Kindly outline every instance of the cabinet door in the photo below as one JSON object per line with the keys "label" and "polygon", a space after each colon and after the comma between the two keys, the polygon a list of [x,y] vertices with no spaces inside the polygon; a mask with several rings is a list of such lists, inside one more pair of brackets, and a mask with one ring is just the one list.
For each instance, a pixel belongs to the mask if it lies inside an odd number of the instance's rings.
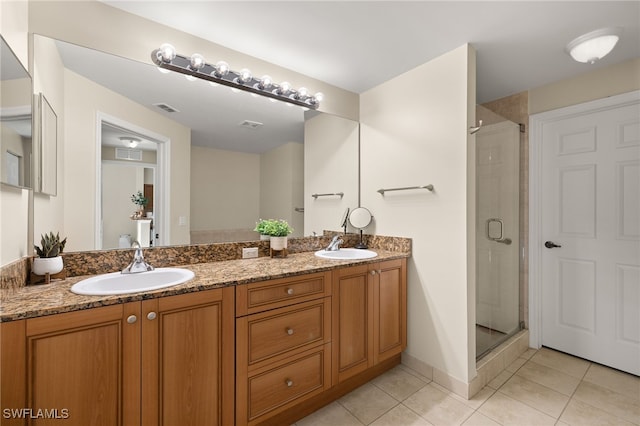
{"label": "cabinet door", "polygon": [[334,385],[365,370],[373,365],[373,316],[374,312],[373,287],[374,281],[370,279],[370,273],[367,265],[363,265],[333,270],[332,330],[333,350],[332,364]]}
{"label": "cabinet door", "polygon": [[374,291],[374,364],[399,354],[406,348],[406,259],[382,262],[373,266],[376,274],[372,274],[375,280]]}
{"label": "cabinet door", "polygon": [[234,287],[225,288],[143,301],[142,354],[143,411],[142,425],[233,425],[234,369]]}
{"label": "cabinet door", "polygon": [[[139,413],[140,389],[138,376],[140,351],[139,340],[139,303],[132,303],[37,318],[26,320],[22,339],[15,335],[16,351],[25,354],[26,363],[14,365],[23,371],[13,372],[14,380],[25,380],[24,386],[17,387],[24,392],[24,406],[2,408],[31,408],[33,417],[41,412],[48,419],[41,419],[44,424],[56,418],[69,418],[73,424],[110,425],[139,424]],[[3,344],[3,374],[5,366],[6,349]],[[127,322],[127,316],[132,316],[132,323]],[[7,391],[3,380],[3,393]]]}

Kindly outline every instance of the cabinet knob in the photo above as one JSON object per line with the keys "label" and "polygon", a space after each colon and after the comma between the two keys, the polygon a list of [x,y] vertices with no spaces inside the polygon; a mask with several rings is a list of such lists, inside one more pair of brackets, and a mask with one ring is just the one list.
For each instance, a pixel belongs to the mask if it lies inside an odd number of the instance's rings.
{"label": "cabinet knob", "polygon": [[287,387],[292,387],[293,385],[293,381],[291,379],[287,379],[286,378],[285,383]]}
{"label": "cabinet knob", "polygon": [[127,317],[127,323],[132,324],[136,322],[137,320],[137,319],[136,315],[131,315]]}
{"label": "cabinet knob", "polygon": [[376,274],[376,270],[371,270],[370,273],[371,275],[375,275]]}
{"label": "cabinet knob", "polygon": [[156,319],[157,315],[156,312],[155,312],[152,311],[147,314],[147,318],[148,320],[152,320]]}
{"label": "cabinet knob", "polygon": [[291,288],[287,288],[286,292],[288,295],[292,295],[294,294],[294,290]]}
{"label": "cabinet knob", "polygon": [[287,328],[286,331],[288,335],[292,335],[294,334],[294,330],[291,328]]}
{"label": "cabinet knob", "polygon": [[378,272],[378,274],[382,274],[382,270],[380,269],[376,272]]}

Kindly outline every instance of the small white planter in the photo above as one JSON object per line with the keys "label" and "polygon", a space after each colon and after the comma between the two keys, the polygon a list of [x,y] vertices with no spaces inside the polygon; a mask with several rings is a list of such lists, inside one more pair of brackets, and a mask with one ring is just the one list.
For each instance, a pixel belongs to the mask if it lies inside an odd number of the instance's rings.
{"label": "small white planter", "polygon": [[271,236],[270,239],[270,248],[274,250],[282,250],[287,248],[287,243],[288,237],[279,237]]}
{"label": "small white planter", "polygon": [[35,257],[33,260],[32,270],[35,274],[43,276],[48,273],[51,275],[56,274],[62,271],[63,267],[63,260],[61,256],[50,258],[41,258]]}
{"label": "small white planter", "polygon": [[268,235],[260,234],[260,240],[271,240],[269,239],[273,237],[271,237]]}

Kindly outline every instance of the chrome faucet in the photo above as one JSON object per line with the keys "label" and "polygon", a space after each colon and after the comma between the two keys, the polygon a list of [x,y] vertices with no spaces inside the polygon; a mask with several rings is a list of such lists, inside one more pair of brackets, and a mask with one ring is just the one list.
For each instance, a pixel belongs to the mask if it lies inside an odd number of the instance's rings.
{"label": "chrome faucet", "polygon": [[154,267],[145,262],[143,255],[142,249],[138,241],[134,241],[131,246],[132,248],[136,248],[134,255],[133,261],[125,268],[120,272],[123,274],[130,274],[143,272],[150,271],[154,270]]}
{"label": "chrome faucet", "polygon": [[325,251],[338,251],[340,248],[340,244],[344,243],[344,242],[340,237],[339,235],[335,235],[329,244],[325,249]]}

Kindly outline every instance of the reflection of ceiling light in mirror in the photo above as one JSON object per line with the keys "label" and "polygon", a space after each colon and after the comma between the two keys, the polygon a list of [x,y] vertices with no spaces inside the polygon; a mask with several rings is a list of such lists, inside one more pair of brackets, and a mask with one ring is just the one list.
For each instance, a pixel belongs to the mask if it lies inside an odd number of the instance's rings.
{"label": "reflection of ceiling light in mirror", "polygon": [[122,136],[124,137],[119,137],[120,140],[123,145],[128,148],[136,148],[141,141],[141,139],[133,137],[127,136]]}
{"label": "reflection of ceiling light in mirror", "polygon": [[622,28],[603,28],[583,35],[571,41],[566,47],[566,52],[570,54],[573,59],[579,62],[592,64],[605,56],[611,52],[617,43],[622,32]]}

